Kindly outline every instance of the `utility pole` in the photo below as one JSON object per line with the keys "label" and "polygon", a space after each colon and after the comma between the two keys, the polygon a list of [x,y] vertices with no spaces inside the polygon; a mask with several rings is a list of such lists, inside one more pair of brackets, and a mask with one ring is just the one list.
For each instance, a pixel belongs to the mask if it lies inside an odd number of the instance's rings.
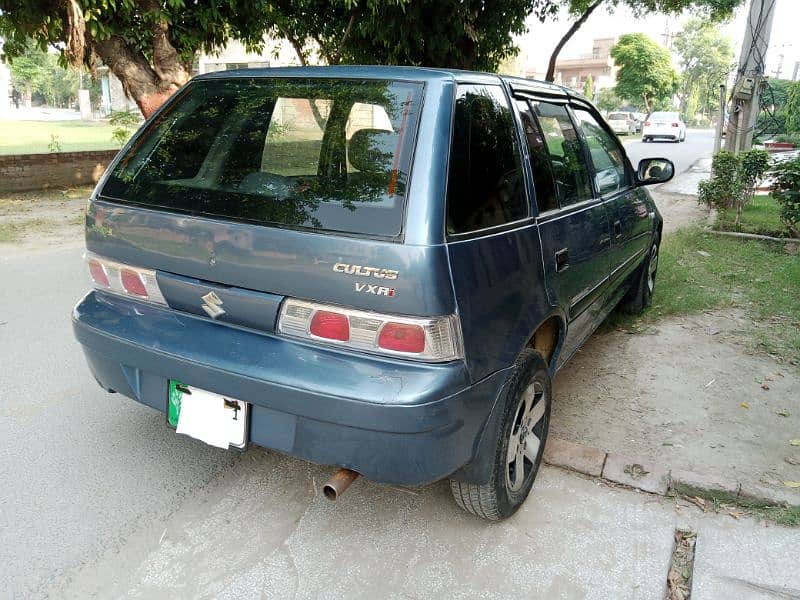
{"label": "utility pole", "polygon": [[751,0],[749,15],[744,37],[736,78],[731,95],[731,111],[727,126],[725,146],[727,150],[737,153],[751,148],[755,124],[760,108],[759,102],[762,84],[764,79],[766,57],[777,0]]}
{"label": "utility pole", "polygon": [[792,81],[796,81],[798,78],[798,73],[800,70],[800,61],[796,61],[794,67],[794,69],[792,77]]}
{"label": "utility pole", "polygon": [[725,120],[726,98],[726,86],[722,83],[719,87],[719,109],[720,111],[715,130],[713,153],[715,156],[719,151],[721,146],[722,134]]}

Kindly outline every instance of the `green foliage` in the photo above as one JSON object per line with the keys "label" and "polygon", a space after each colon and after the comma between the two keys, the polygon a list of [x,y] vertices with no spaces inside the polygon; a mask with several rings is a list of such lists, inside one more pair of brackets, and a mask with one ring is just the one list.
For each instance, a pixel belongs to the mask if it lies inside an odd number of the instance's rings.
{"label": "green foliage", "polygon": [[795,159],[778,163],[773,167],[774,181],[771,194],[781,205],[781,217],[793,237],[800,237],[800,157]]}
{"label": "green foliage", "polygon": [[721,150],[713,159],[712,164],[711,179],[701,181],[698,185],[698,201],[712,208],[723,211],[735,206],[735,202],[742,194],[742,185],[738,175],[739,162],[736,155],[726,150]]}
{"label": "green foliage", "polygon": [[788,133],[775,136],[775,141],[782,143],[786,143],[793,144],[797,147],[800,147],[800,133]]}
{"label": "green foliage", "polygon": [[109,119],[109,123],[113,126],[112,135],[112,140],[117,143],[120,147],[124,145],[138,127],[140,122],[140,117],[138,113],[134,111],[127,110],[114,112]]}
{"label": "green foliage", "polygon": [[57,134],[51,133],[50,136],[50,141],[48,145],[48,148],[51,153],[57,153],[62,151],[62,147],[59,138]]}
{"label": "green foliage", "polygon": [[599,92],[596,104],[599,109],[605,112],[609,112],[617,110],[622,104],[622,99],[618,96],[613,88],[606,88]]}
{"label": "green foliage", "polygon": [[786,108],[786,132],[791,133],[800,133],[800,81],[792,83],[788,90]]}
{"label": "green foliage", "polygon": [[[678,14],[688,9],[697,12],[709,20],[720,21],[730,17],[735,9],[742,4],[744,0],[606,0],[605,4],[608,9],[624,6],[632,10],[638,18],[648,13]],[[596,0],[531,0],[533,14],[542,21],[555,17],[560,10],[566,8],[571,15],[578,16],[584,13]]]}
{"label": "green foliage", "polygon": [[623,34],[611,51],[611,55],[618,67],[616,94],[643,107],[649,112],[659,105],[667,103],[678,87],[678,74],[672,66],[670,52],[643,33]]}
{"label": "green foliage", "polygon": [[740,224],[742,207],[752,199],[756,184],[765,174],[769,166],[769,154],[762,150],[752,150],[736,154],[723,150],[714,157],[712,164],[711,179],[702,181],[698,185],[698,201],[722,212],[732,209],[736,210],[735,227]]}
{"label": "green foliage", "polygon": [[22,55],[17,58],[10,66],[12,82],[19,90],[28,90],[34,98],[49,106],[65,107],[73,104],[77,95],[78,85],[78,76],[74,69],[65,69],[59,63],[57,54],[46,52],[37,47],[29,40]]}
{"label": "green foliage", "polygon": [[591,74],[588,74],[583,87],[583,95],[587,98],[591,100],[594,96],[594,84],[593,79]]}
{"label": "green foliage", "polygon": [[724,83],[735,65],[733,48],[730,38],[721,34],[717,23],[694,16],[684,24],[683,30],[675,37],[675,49],[681,57],[681,81],[679,89],[679,95],[681,102],[681,112],[691,119],[698,111],[704,114],[713,114],[718,111],[719,85]]}

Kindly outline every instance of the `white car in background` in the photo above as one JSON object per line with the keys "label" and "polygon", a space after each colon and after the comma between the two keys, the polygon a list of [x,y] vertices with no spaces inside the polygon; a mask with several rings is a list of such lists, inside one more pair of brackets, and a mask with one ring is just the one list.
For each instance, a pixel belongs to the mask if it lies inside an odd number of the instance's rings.
{"label": "white car in background", "polygon": [[647,142],[657,140],[670,140],[674,142],[683,142],[686,138],[686,126],[678,112],[672,112],[658,111],[650,114],[645,120],[642,127],[642,141]]}
{"label": "white car in background", "polygon": [[633,113],[619,111],[621,112],[612,112],[608,114],[607,121],[614,133],[624,135],[631,135],[636,133],[636,123]]}

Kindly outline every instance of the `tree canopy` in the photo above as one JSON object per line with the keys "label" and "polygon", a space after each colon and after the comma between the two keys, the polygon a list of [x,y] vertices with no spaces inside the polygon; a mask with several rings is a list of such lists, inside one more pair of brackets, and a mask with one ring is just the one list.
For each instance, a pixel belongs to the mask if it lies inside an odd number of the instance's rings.
{"label": "tree canopy", "polygon": [[4,57],[11,59],[22,54],[30,38],[43,50],[50,46],[62,49],[62,62],[94,68],[99,58],[120,79],[127,94],[135,100],[144,114],[149,115],[170,95],[189,79],[193,59],[199,51],[213,52],[230,40],[240,40],[248,50],[262,51],[265,34],[289,40],[304,65],[315,52],[323,63],[401,64],[491,70],[516,50],[512,37],[525,31],[525,20],[531,9],[530,0],[507,0],[499,4],[480,0],[255,0],[246,3],[232,0],[41,0],[0,0],[0,37],[5,38]]}
{"label": "tree canopy", "polygon": [[719,28],[716,24],[707,20],[696,17],[687,21],[682,30],[674,40],[675,49],[681,57],[681,82],[678,93],[681,104],[681,111],[691,119],[698,110],[704,114],[711,114],[718,106],[719,84],[724,84],[729,74],[735,67],[735,58],[731,40],[720,33]]}
{"label": "tree canopy", "polygon": [[691,10],[711,21],[719,21],[730,17],[735,9],[742,4],[745,0],[531,0],[531,12],[542,22],[555,17],[559,12],[564,10],[575,20],[555,47],[551,56],[546,77],[547,81],[554,81],[555,63],[562,48],[596,9],[602,6],[610,10],[623,6],[629,8],[637,16],[643,16],[650,13],[678,14],[686,10]]}
{"label": "tree canopy", "polygon": [[667,104],[677,89],[679,80],[678,75],[671,63],[671,57],[668,50],[643,33],[623,34],[611,51],[611,55],[618,68],[615,90],[618,96],[642,105],[648,113],[660,106]]}

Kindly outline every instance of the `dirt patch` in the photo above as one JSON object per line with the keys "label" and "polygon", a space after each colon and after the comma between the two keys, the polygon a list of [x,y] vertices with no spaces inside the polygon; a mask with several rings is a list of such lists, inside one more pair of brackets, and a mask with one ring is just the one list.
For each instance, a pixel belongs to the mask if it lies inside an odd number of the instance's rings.
{"label": "dirt patch", "polygon": [[550,432],[567,440],[630,456],[640,456],[667,467],[734,479],[745,483],[776,488],[800,498],[800,490],[787,485],[800,480],[800,447],[790,443],[800,436],[800,375],[795,367],[780,364],[768,356],[748,352],[748,341],[753,324],[742,312],[726,311],[666,319],[636,335],[620,328],[595,334],[559,374],[554,383],[555,400]]}
{"label": "dirt patch", "polygon": [[93,188],[87,186],[65,190],[54,190],[18,193],[0,195],[0,251],[16,252],[83,243],[83,232],[86,203]]}
{"label": "dirt patch", "polygon": [[699,204],[695,195],[669,192],[661,188],[651,189],[651,194],[664,219],[664,234],[669,233],[683,227],[700,223],[705,223],[710,219],[710,214],[707,208]]}

